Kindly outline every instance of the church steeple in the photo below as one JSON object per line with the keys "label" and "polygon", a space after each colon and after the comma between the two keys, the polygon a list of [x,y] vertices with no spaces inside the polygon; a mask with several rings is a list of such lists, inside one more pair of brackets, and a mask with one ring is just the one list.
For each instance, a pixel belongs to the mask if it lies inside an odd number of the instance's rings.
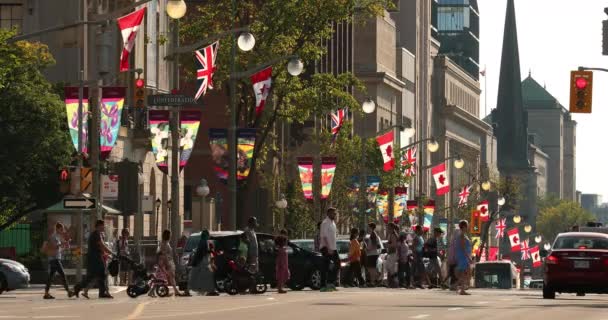
{"label": "church steeple", "polygon": [[495,132],[498,142],[498,167],[501,173],[513,172],[516,170],[529,168],[528,149],[527,116],[524,110],[521,86],[521,77],[514,0],[508,0],[505,23],[499,84],[497,107],[492,113],[492,118],[495,125]]}

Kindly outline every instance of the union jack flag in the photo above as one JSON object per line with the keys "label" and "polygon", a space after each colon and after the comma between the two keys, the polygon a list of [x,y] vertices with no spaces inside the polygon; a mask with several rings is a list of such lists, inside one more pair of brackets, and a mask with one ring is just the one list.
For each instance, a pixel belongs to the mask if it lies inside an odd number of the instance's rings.
{"label": "union jack flag", "polygon": [[467,204],[470,193],[471,186],[464,186],[458,194],[459,198],[458,206],[461,207],[465,206]]}
{"label": "union jack flag", "polygon": [[217,51],[219,46],[219,42],[217,41],[212,44],[202,49],[195,51],[196,63],[197,71],[196,76],[198,89],[195,96],[195,100],[197,100],[206,93],[207,88],[213,89],[212,76],[216,70],[215,63],[216,63]]}
{"label": "union jack flag", "polygon": [[504,232],[506,228],[506,218],[501,218],[503,219],[498,219],[495,226],[496,230],[496,239],[499,239],[504,237]]}
{"label": "union jack flag", "polygon": [[521,251],[522,255],[521,259],[523,260],[527,260],[531,258],[530,254],[529,241],[530,240],[525,240],[521,242]]}
{"label": "union jack flag", "polygon": [[404,175],[407,177],[414,176],[416,171],[416,163],[417,159],[416,156],[417,148],[418,147],[414,146],[412,147],[407,149],[404,154],[402,160],[402,165],[405,169],[404,170]]}
{"label": "union jack flag", "polygon": [[333,136],[332,139],[332,143],[334,143],[337,137],[344,122],[346,115],[347,110],[348,109],[344,108],[343,109],[339,109],[334,113],[333,111],[331,114],[331,131]]}

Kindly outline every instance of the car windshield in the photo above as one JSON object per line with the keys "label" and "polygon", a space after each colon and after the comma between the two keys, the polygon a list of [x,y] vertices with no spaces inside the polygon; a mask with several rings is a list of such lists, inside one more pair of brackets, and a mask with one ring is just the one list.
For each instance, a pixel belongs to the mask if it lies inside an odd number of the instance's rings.
{"label": "car windshield", "polygon": [[337,244],[337,250],[339,254],[348,254],[349,250],[349,241],[338,241]]}
{"label": "car windshield", "polygon": [[600,237],[595,237],[589,236],[581,237],[565,236],[557,239],[552,249],[608,249],[608,239]]}
{"label": "car windshield", "polygon": [[188,239],[185,246],[184,251],[185,252],[190,252],[197,248],[200,240],[200,234],[195,234],[197,235],[191,235]]}

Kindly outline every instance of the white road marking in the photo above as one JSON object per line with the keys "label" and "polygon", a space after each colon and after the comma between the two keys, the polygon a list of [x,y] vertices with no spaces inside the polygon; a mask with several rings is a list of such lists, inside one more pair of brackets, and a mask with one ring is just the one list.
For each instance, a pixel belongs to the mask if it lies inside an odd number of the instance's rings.
{"label": "white road marking", "polygon": [[80,316],[70,315],[65,315],[67,316],[59,315],[50,315],[46,316],[34,316],[31,318],[36,319],[56,319],[73,318],[77,318]]}
{"label": "white road marking", "polygon": [[421,319],[431,316],[427,314],[420,314],[420,315],[409,317],[412,319]]}
{"label": "white road marking", "polygon": [[268,297],[267,300],[275,300],[275,298],[273,297]]}
{"label": "white road marking", "polygon": [[24,316],[8,315],[0,315],[0,319],[14,319],[27,318]]}
{"label": "white road marking", "polygon": [[486,301],[477,301],[476,304],[487,304],[490,302]]}
{"label": "white road marking", "polygon": [[462,310],[465,308],[459,307],[455,307],[453,308],[449,308],[448,311],[455,311]]}
{"label": "white road marking", "polygon": [[143,313],[145,306],[153,302],[154,301],[147,301],[145,302],[139,303],[136,307],[126,318],[128,320],[135,319],[137,318]]}

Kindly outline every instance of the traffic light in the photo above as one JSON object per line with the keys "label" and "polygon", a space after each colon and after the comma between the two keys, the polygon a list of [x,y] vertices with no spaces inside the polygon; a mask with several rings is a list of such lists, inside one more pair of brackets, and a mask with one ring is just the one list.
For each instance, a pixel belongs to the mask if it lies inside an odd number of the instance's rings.
{"label": "traffic light", "polygon": [[589,71],[582,71],[571,71],[570,98],[570,113],[591,113],[592,105],[593,72]]}
{"label": "traffic light", "polygon": [[61,168],[58,173],[59,177],[59,189],[62,194],[66,194],[70,193],[70,182],[71,178],[70,171],[66,168]]}
{"label": "traffic light", "polygon": [[480,212],[476,210],[474,210],[471,215],[471,225],[470,229],[471,235],[479,236],[481,233],[481,225]]}
{"label": "traffic light", "polygon": [[145,86],[145,80],[141,78],[138,77],[134,82],[134,104],[136,108],[144,108],[145,106],[146,93]]}

